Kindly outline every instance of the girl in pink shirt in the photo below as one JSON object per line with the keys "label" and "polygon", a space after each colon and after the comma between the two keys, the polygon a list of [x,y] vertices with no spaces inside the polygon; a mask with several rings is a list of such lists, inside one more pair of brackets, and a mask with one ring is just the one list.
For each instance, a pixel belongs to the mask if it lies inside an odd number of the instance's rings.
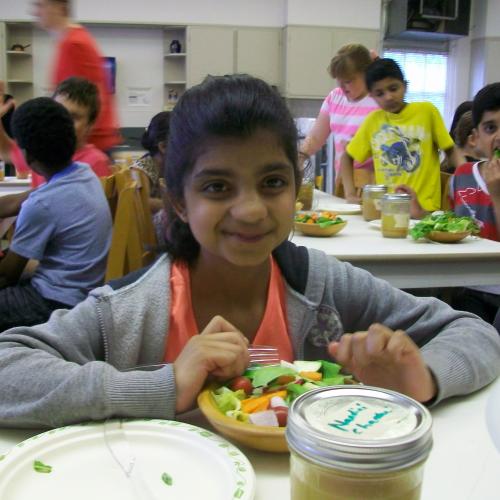
{"label": "girl in pink shirt", "polygon": [[[299,154],[302,160],[314,154],[324,145],[330,133],[334,133],[335,157],[335,169],[336,179],[340,180],[339,172],[340,166],[340,159],[347,145],[367,115],[378,108],[377,104],[368,94],[364,78],[364,73],[366,68],[376,56],[361,44],[350,44],[341,48],[331,62],[329,68],[329,72],[332,78],[336,78],[339,86],[331,91],[325,99],[313,127],[301,146]],[[362,163],[355,164],[355,168],[363,168],[373,171],[373,161],[370,159]]]}

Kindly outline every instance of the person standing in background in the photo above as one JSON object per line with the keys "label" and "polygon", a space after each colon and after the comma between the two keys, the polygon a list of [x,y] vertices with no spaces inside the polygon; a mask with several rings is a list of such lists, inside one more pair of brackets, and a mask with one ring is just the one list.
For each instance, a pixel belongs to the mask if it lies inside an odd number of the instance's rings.
{"label": "person standing in background", "polygon": [[[348,44],[340,49],[331,61],[328,70],[330,75],[337,80],[339,86],[331,91],[325,99],[311,131],[300,147],[299,156],[301,163],[308,157],[316,153],[325,143],[330,133],[334,133],[336,185],[340,182],[340,159],[348,143],[354,135],[366,116],[372,111],[378,109],[377,103],[368,94],[364,76],[365,70],[376,56],[374,52],[359,44]],[[362,168],[373,171],[373,161],[369,159],[364,162],[355,164],[355,168]]]}
{"label": "person standing in background", "polygon": [[88,142],[105,152],[121,142],[117,117],[114,100],[108,85],[107,77],[102,56],[95,41],[87,30],[80,25],[72,23],[70,18],[71,0],[33,0],[33,14],[36,18],[39,26],[57,37],[57,45],[50,82],[53,88],[69,77],[82,77],[94,83],[98,88],[101,107],[100,112],[88,138]]}

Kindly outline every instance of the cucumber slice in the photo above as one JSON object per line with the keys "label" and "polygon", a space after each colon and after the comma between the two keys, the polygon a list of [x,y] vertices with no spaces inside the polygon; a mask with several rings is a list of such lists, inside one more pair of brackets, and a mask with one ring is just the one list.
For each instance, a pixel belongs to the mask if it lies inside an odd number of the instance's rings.
{"label": "cucumber slice", "polygon": [[302,372],[300,371],[311,372],[317,372],[321,369],[322,365],[321,361],[294,361],[294,366],[297,371]]}

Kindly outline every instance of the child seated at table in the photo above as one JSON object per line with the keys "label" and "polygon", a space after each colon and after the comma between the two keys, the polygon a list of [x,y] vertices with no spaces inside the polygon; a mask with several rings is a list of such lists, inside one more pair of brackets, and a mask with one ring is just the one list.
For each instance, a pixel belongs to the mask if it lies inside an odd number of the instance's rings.
{"label": "child seated at table", "polygon": [[451,164],[456,165],[461,162],[452,140],[436,107],[429,102],[405,103],[407,83],[399,66],[393,59],[384,58],[373,61],[366,70],[365,77],[368,90],[381,109],[371,112],[366,118],[348,145],[341,159],[341,172],[346,200],[350,202],[359,203],[360,199],[355,192],[353,177],[353,160],[361,162],[372,156],[374,162],[375,180],[376,184],[386,184],[392,189],[399,185],[406,185],[415,191],[423,208],[428,211],[438,210],[441,205],[439,150],[443,150]]}
{"label": "child seated at table", "polygon": [[[47,182],[31,193],[22,205],[16,224],[16,228],[7,254],[0,262],[0,332],[16,326],[37,324],[46,321],[53,310],[72,307],[86,298],[88,291],[102,283],[111,236],[111,218],[108,205],[99,180],[87,165],[72,161],[76,144],[76,136],[72,118],[67,110],[60,104],[49,98],[38,98],[26,102],[15,111],[12,126],[14,136],[31,169],[44,177]],[[40,263],[30,281],[21,281],[21,275],[29,259],[36,259]]]}
{"label": "child seated at table", "polygon": [[[69,112],[73,120],[76,133],[77,142],[73,160],[88,164],[98,177],[104,177],[112,174],[110,158],[86,140],[97,118],[99,111],[99,99],[97,87],[91,82],[83,78],[71,77],[60,83],[54,91],[53,99],[63,105]],[[31,172],[32,176],[31,186],[35,188],[46,182],[45,178],[30,169],[28,164],[16,142],[11,139],[0,124],[0,156],[6,161],[11,161],[17,172]],[[0,199],[0,217],[6,217],[13,216],[18,214],[22,203],[27,197],[30,192],[26,192],[7,196]],[[6,104],[0,111],[0,116],[8,111],[13,104]],[[3,85],[0,85],[0,94],[3,94]]]}
{"label": "child seated at table", "polygon": [[[16,427],[58,426],[84,420],[101,420],[109,417],[170,418],[191,408],[207,379],[227,380],[242,373],[249,362],[248,347],[250,343],[275,345],[282,360],[319,359],[332,356],[363,383],[394,389],[430,405],[451,396],[473,392],[491,381],[500,373],[500,337],[492,327],[469,313],[458,312],[436,299],[413,297],[360,269],[315,250],[296,246],[287,240],[294,223],[295,200],[302,180],[297,155],[297,131],[285,102],[273,88],[261,80],[243,75],[212,77],[184,92],[172,113],[165,169],[167,192],[167,253],[150,267],[94,291],[72,310],[56,311],[45,325],[13,329],[0,335],[0,425]],[[140,368],[147,364],[159,365],[154,371]]]}
{"label": "child seated at table", "polygon": [[[500,242],[500,158],[496,156],[500,151],[500,82],[487,85],[481,89],[473,99],[472,110],[472,116],[474,127],[474,137],[478,148],[489,159],[481,161],[468,162],[458,167],[450,181],[450,188],[449,192],[451,204],[456,214],[462,216],[470,216],[476,219],[480,227],[480,236]],[[500,278],[499,284],[490,286],[478,286],[459,289],[454,295],[451,302],[453,307],[473,312],[492,324],[500,304]]]}

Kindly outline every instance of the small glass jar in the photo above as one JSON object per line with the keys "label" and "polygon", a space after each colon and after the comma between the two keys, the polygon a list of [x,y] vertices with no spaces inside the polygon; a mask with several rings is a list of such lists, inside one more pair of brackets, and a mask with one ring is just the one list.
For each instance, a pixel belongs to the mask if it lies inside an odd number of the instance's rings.
{"label": "small glass jar", "polygon": [[410,214],[410,208],[411,196],[403,193],[396,193],[392,194],[384,194],[381,201],[382,235],[388,238],[406,238],[408,233]]}
{"label": "small glass jar", "polygon": [[388,192],[388,186],[382,185],[368,184],[363,187],[362,210],[362,215],[366,221],[370,221],[381,218],[381,197]]}
{"label": "small glass jar", "polygon": [[424,464],[432,447],[432,419],[427,409],[413,399],[393,391],[367,386],[337,386],[320,388],[306,393],[295,400],[290,409],[286,432],[286,436],[291,455],[291,500],[416,500],[420,498]]}
{"label": "small glass jar", "polygon": [[3,181],[5,178],[5,162],[0,160],[0,181]]}

